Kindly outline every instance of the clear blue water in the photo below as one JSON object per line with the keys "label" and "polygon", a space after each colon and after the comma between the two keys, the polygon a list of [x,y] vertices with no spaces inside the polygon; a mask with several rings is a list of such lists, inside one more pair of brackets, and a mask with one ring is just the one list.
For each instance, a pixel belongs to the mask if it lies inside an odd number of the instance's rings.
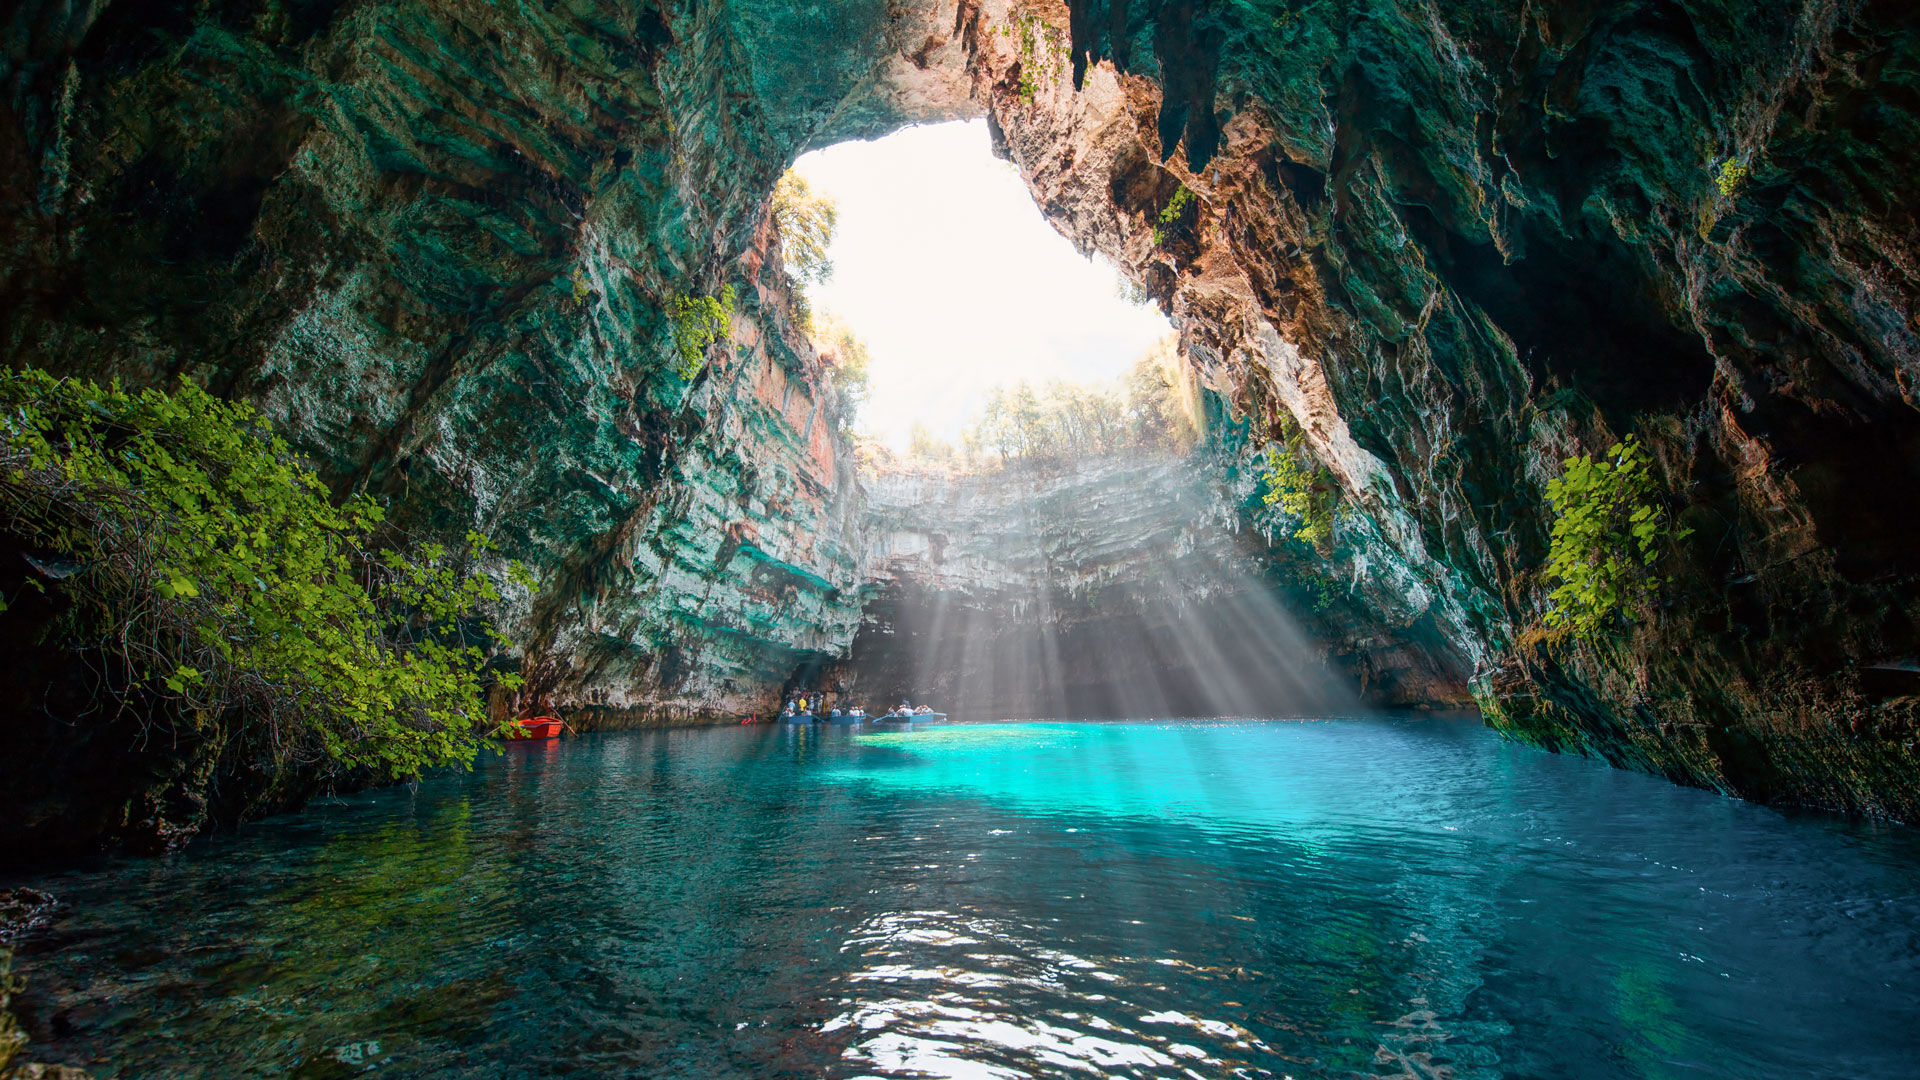
{"label": "clear blue water", "polygon": [[21,957],[36,1058],[91,1064],[99,1077],[1013,1077],[1910,1078],[1920,1072],[1920,843],[1912,832],[1781,813],[1501,742],[1472,721],[1383,719],[1310,722],[947,725],[896,733],[784,727],[634,733],[567,740],[404,789],[367,793],[201,843],[175,858],[110,862],[32,880],[71,906]]}

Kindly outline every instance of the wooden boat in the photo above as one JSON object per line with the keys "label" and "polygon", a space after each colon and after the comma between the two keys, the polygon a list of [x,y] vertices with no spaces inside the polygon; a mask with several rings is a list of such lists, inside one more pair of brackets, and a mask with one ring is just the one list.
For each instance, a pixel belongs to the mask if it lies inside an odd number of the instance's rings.
{"label": "wooden boat", "polygon": [[875,722],[909,722],[921,720],[943,720],[947,718],[947,714],[939,712],[930,712],[926,713],[891,713],[875,718]]}
{"label": "wooden boat", "polygon": [[507,736],[509,742],[523,742],[551,740],[559,737],[563,724],[562,720],[552,715],[520,719],[509,725]]}
{"label": "wooden boat", "polygon": [[783,722],[791,724],[802,724],[815,722],[816,717],[807,711],[799,713],[783,713],[780,718]]}

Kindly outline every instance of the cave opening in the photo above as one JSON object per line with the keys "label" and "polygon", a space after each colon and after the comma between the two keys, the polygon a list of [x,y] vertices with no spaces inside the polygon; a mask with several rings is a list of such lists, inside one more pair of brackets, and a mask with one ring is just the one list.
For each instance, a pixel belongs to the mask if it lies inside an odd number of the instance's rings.
{"label": "cave opening", "polygon": [[[1105,258],[1079,251],[1047,221],[1013,164],[993,152],[987,123],[977,119],[904,128],[876,140],[840,142],[801,156],[776,195],[776,214],[805,199],[825,209],[829,239],[823,252],[801,251],[792,234],[783,238],[787,267],[804,290],[804,317],[831,351],[848,332],[859,342],[864,370],[856,374],[858,405],[851,420],[856,437],[910,457],[957,453],[994,394],[1014,394],[1024,385],[1043,395],[1051,383],[1104,388],[1173,332],[1167,317]],[[804,194],[786,194],[796,178]]]}
{"label": "cave opening", "polygon": [[1325,669],[1326,654],[1288,609],[1289,590],[1275,582],[1275,555],[1288,538],[1252,521],[1266,484],[1243,439],[1223,439],[1219,406],[1196,375],[1158,302],[1105,258],[1078,249],[1047,216],[982,119],[905,128],[871,141],[842,142],[801,156],[776,187],[770,208],[800,322],[827,363],[840,399],[840,434],[853,445],[865,498],[867,581],[860,591],[861,626],[842,658],[804,657],[789,675],[782,693],[874,707],[923,698],[964,717],[1118,717],[1327,714],[1355,709],[1355,696]]}
{"label": "cave opening", "polygon": [[[0,1076],[470,1076],[1708,1076],[1731,1080],[1913,1076],[1920,969],[1920,822],[1920,550],[1920,4],[1063,0],[421,3],[416,0],[25,0],[9,9],[0,145],[0,695],[11,708],[0,793]],[[798,182],[838,199],[838,238],[889,242],[868,263],[836,248]],[[895,170],[874,156],[952,137],[972,156]],[[971,724],[818,714],[909,699]],[[1478,716],[1361,715],[1359,707],[1474,707]],[[816,713],[778,715],[804,689]]]}

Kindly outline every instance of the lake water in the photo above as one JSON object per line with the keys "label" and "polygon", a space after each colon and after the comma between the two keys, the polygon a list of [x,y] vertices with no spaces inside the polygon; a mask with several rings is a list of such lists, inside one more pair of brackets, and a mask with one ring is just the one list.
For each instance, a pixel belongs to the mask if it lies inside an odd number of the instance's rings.
{"label": "lake water", "polygon": [[202,842],[172,859],[121,860],[19,882],[55,891],[70,907],[20,958],[36,1059],[88,1064],[99,1077],[1017,1077],[1911,1078],[1920,1073],[1920,843],[1912,831],[1781,813],[1501,742],[1472,720],[943,725],[898,732],[760,726],[592,736],[496,757],[471,772],[349,798]]}

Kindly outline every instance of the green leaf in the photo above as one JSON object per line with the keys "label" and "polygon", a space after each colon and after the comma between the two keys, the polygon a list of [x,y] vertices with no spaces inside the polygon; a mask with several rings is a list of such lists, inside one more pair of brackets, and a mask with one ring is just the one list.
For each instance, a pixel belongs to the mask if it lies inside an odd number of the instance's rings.
{"label": "green leaf", "polygon": [[1543,575],[1549,585],[1547,625],[1568,627],[1581,637],[1596,633],[1632,600],[1653,598],[1663,581],[1650,572],[1661,552],[1689,534],[1687,530],[1674,531],[1659,510],[1657,488],[1650,469],[1651,459],[1631,435],[1610,446],[1603,456],[1611,461],[1584,456],[1566,459],[1564,476],[1547,481],[1544,491],[1557,516],[1550,529],[1550,548]]}
{"label": "green leaf", "polygon": [[[370,542],[384,516],[375,502],[360,496],[334,508],[325,487],[246,406],[223,402],[184,380],[175,390],[125,391],[23,369],[0,372],[0,450],[42,476],[35,483],[0,485],[0,517],[24,544],[86,557],[93,570],[51,585],[76,600],[72,631],[93,648],[122,649],[130,620],[148,620],[139,633],[158,650],[124,657],[130,671],[169,672],[161,681],[176,694],[193,690],[197,704],[240,710],[243,724],[276,716],[275,753],[331,758],[341,765],[400,777],[432,764],[472,761],[488,683],[481,649],[441,647],[459,624],[487,636],[477,608],[500,594],[494,582],[470,566],[487,545],[471,537],[459,551],[414,544],[394,533],[383,551]],[[153,603],[195,597],[198,605]]]}

